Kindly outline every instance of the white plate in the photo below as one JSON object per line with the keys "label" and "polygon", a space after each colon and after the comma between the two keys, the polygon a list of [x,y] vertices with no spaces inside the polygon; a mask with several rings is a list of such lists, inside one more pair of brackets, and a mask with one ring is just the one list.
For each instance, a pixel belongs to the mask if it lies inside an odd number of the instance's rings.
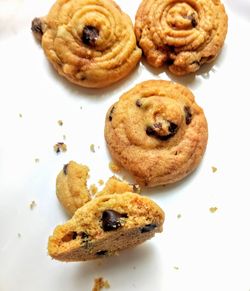
{"label": "white plate", "polygon": [[[222,53],[211,68],[204,67],[196,77],[174,78],[163,70],[152,69],[143,62],[127,79],[106,89],[86,90],[70,84],[57,75],[46,60],[42,50],[31,34],[30,24],[33,17],[45,15],[55,0],[0,0],[0,207],[0,252],[0,291],[7,291],[70,291],[91,290],[94,278],[102,276],[110,282],[111,290],[174,291],[250,291],[250,206],[249,167],[250,163],[249,82],[250,59],[249,54],[250,9],[248,1],[224,0],[229,17],[229,30]],[[90,166],[91,183],[96,183],[101,178],[105,180],[112,174],[108,167],[110,159],[103,137],[104,117],[107,109],[123,92],[146,79],[173,79],[190,87],[196,96],[197,102],[204,108],[209,124],[209,142],[205,157],[197,171],[182,182],[170,187],[164,187],[144,192],[159,203],[167,213],[164,232],[148,242],[132,250],[124,251],[120,256],[91,262],[66,264],[52,260],[47,254],[47,240],[56,225],[64,222],[66,217],[55,196],[55,178],[62,165],[72,159]],[[126,1],[119,0],[118,3],[133,19],[140,0]],[[53,150],[53,144],[63,140],[65,134],[68,152],[57,155]],[[95,144],[96,153],[90,151],[90,144]],[[217,212],[212,214],[209,207],[218,207]],[[218,167],[217,173],[212,172],[211,166]],[[57,120],[63,120],[63,127],[58,125]],[[31,201],[37,204],[31,211]]]}

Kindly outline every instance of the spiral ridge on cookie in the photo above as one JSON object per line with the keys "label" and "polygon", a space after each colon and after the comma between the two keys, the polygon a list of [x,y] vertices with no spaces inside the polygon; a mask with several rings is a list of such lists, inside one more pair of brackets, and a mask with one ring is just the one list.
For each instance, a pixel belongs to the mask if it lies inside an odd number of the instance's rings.
{"label": "spiral ridge on cookie", "polygon": [[219,0],[159,0],[143,0],[137,12],[135,26],[135,31],[139,46],[141,47],[149,64],[155,67],[161,67],[166,63],[173,74],[180,75],[184,75],[198,70],[202,64],[213,61],[218,54],[224,42],[227,32],[227,15],[223,6]]}
{"label": "spiral ridge on cookie", "polygon": [[[57,0],[46,17],[42,18],[46,25],[43,25],[42,38],[42,45],[46,55],[58,72],[72,82],[81,86],[97,88],[109,85],[125,77],[136,65],[139,61],[141,56],[141,51],[136,45],[136,40],[130,18],[124,13],[114,1],[110,0]],[[33,28],[35,32],[40,31]]]}
{"label": "spiral ridge on cookie", "polygon": [[189,89],[179,84],[167,81],[151,80],[139,84],[129,91],[120,97],[119,101],[112,106],[107,113],[105,127],[105,136],[109,150],[112,156],[119,164],[132,173],[138,183],[144,186],[153,186],[169,184],[181,180],[190,173],[197,167],[201,160],[206,148],[208,136],[207,122],[203,111],[196,103],[193,95]]}

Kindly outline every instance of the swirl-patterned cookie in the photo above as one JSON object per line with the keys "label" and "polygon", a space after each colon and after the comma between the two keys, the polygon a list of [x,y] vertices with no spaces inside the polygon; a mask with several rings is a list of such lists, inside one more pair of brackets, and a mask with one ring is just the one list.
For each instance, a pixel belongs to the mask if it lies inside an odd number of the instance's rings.
{"label": "swirl-patterned cookie", "polygon": [[158,205],[149,198],[133,193],[128,192],[121,194],[102,195],[92,200],[77,210],[72,218],[64,224],[56,227],[53,234],[49,239],[48,246],[48,252],[51,257],[58,260],[67,262],[74,261],[83,261],[101,258],[114,255],[121,250],[133,247],[153,237],[158,232],[162,231],[164,219],[164,212]]}
{"label": "swirl-patterned cookie", "polygon": [[214,60],[222,48],[227,32],[228,23],[227,16],[224,7],[219,0],[158,0],[143,0],[137,12],[135,24],[135,31],[138,43],[146,57],[148,63],[155,67],[160,67],[167,63],[171,72],[176,75],[184,75],[198,70],[202,64],[210,62]]}
{"label": "swirl-patterned cookie", "polygon": [[139,61],[141,57],[141,51],[137,46],[132,24],[130,19],[119,7],[113,0],[57,0],[46,17],[40,18],[35,18],[32,23],[32,30],[39,40],[41,38],[42,46],[48,59],[59,73],[70,81],[83,87],[98,88],[104,87],[116,82],[129,74]]}
{"label": "swirl-patterned cookie", "polygon": [[206,148],[208,136],[208,131],[206,119],[202,109],[196,103],[193,95],[189,89],[179,84],[167,81],[151,80],[139,84],[129,91],[121,96],[118,102],[113,105],[108,111],[106,118],[105,129],[105,136],[108,147],[113,158],[122,166],[131,172],[139,184],[149,187],[168,184],[181,180],[195,169],[200,162]]}

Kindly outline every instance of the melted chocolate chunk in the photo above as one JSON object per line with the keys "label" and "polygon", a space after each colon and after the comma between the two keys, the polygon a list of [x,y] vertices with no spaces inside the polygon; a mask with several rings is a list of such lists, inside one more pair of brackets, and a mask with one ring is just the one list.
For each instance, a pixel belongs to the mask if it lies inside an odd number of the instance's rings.
{"label": "melted chocolate chunk", "polygon": [[155,131],[152,126],[147,126],[146,130],[146,134],[149,136],[154,136],[155,135]]}
{"label": "melted chocolate chunk", "polygon": [[108,251],[106,250],[101,250],[103,251],[99,251],[95,254],[98,256],[104,256],[108,254]]}
{"label": "melted chocolate chunk", "polygon": [[83,43],[89,46],[94,47],[97,39],[98,39],[99,35],[99,32],[95,27],[91,26],[85,26],[83,30],[82,39]]}
{"label": "melted chocolate chunk", "polygon": [[63,168],[63,171],[66,176],[68,174],[67,169],[68,171],[68,164],[65,164]]}
{"label": "melted chocolate chunk", "polygon": [[185,116],[186,124],[189,125],[191,123],[192,119],[192,115],[191,110],[189,106],[185,106],[184,108]]}
{"label": "melted chocolate chunk", "polygon": [[40,34],[42,37],[43,33],[42,26],[42,22],[40,18],[34,18],[32,22],[31,30],[35,33]]}
{"label": "melted chocolate chunk", "polygon": [[158,123],[153,124],[153,126],[147,126],[146,130],[146,134],[149,136],[152,136],[162,141],[166,141],[172,137],[176,134],[178,130],[178,126],[174,123],[173,122],[169,122],[169,126],[168,129],[169,133],[165,135],[160,134],[159,129],[162,129],[162,123],[158,122]]}
{"label": "melted chocolate chunk", "polygon": [[109,121],[112,121],[113,117],[112,117],[115,107],[113,106],[110,112],[109,117]]}
{"label": "melted chocolate chunk", "polygon": [[140,99],[137,99],[136,101],[136,105],[137,107],[141,107],[142,105],[142,103]]}
{"label": "melted chocolate chunk", "polygon": [[88,234],[85,233],[85,232],[81,232],[77,235],[80,235],[83,240],[84,238],[84,240],[88,238],[89,237]]}
{"label": "melted chocolate chunk", "polygon": [[191,21],[192,26],[194,29],[197,25],[197,22],[195,18],[192,18]]}
{"label": "melted chocolate chunk", "polygon": [[119,219],[123,218],[127,218],[129,216],[126,214],[121,214],[113,210],[107,210],[103,212],[102,217],[102,227],[104,231],[112,231],[117,229],[121,227],[122,227],[121,220]]}
{"label": "melted chocolate chunk", "polygon": [[146,225],[140,229],[141,233],[144,233],[149,232],[156,228],[158,226],[155,224],[149,224],[147,225]]}

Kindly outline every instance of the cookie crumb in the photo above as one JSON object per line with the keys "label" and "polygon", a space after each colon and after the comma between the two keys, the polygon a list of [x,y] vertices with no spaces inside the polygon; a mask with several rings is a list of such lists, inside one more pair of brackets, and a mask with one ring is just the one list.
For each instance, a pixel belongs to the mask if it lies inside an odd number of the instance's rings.
{"label": "cookie crumb", "polygon": [[219,209],[216,207],[210,207],[209,211],[212,213],[214,213]]}
{"label": "cookie crumb", "polygon": [[116,173],[120,172],[121,168],[116,164],[114,162],[110,162],[109,165],[110,170],[115,173]]}
{"label": "cookie crumb", "polygon": [[17,234],[18,238],[21,238],[21,233],[19,233]]}
{"label": "cookie crumb", "polygon": [[24,116],[20,113],[19,112],[19,117],[22,118]]}
{"label": "cookie crumb", "polygon": [[91,152],[95,153],[93,152],[95,152],[95,148],[94,144],[91,144],[90,147]]}
{"label": "cookie crumb", "polygon": [[39,158],[35,158],[35,163],[39,163],[40,162]]}
{"label": "cookie crumb", "polygon": [[90,185],[90,191],[92,195],[95,195],[97,193],[98,189],[95,184],[91,184],[93,185]]}
{"label": "cookie crumb", "polygon": [[216,167],[212,166],[212,171],[213,173],[217,172],[218,169]]}
{"label": "cookie crumb", "polygon": [[106,289],[110,288],[110,285],[108,281],[103,279],[102,277],[98,277],[100,278],[95,278],[94,283],[94,287],[93,285],[92,291],[99,291],[104,288]]}
{"label": "cookie crumb", "polygon": [[178,214],[177,217],[179,219],[183,216],[180,214]]}
{"label": "cookie crumb", "polygon": [[101,179],[100,180],[99,178],[98,183],[101,187],[104,183],[105,182]]}
{"label": "cookie crumb", "polygon": [[63,126],[63,121],[62,120],[58,120],[58,124],[59,126]]}
{"label": "cookie crumb", "polygon": [[57,154],[61,152],[65,152],[67,151],[67,147],[65,143],[61,142],[58,142],[58,143],[54,145],[54,150]]}
{"label": "cookie crumb", "polygon": [[36,202],[34,201],[33,200],[30,204],[30,209],[33,210],[36,206]]}
{"label": "cookie crumb", "polygon": [[175,269],[173,270],[179,270],[179,267],[177,266],[172,267]]}

